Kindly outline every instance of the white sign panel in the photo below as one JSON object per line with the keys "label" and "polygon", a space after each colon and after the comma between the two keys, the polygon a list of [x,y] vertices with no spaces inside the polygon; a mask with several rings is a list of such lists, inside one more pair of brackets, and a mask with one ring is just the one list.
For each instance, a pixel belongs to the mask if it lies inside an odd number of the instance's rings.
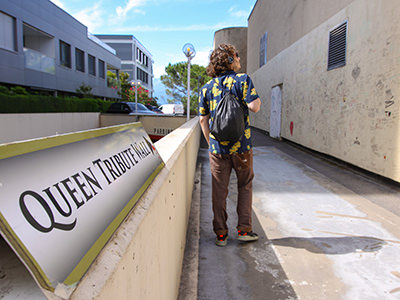
{"label": "white sign panel", "polygon": [[22,259],[43,288],[53,290],[60,282],[70,287],[77,283],[100,251],[131,209],[137,200],[163,166],[163,162],[140,123],[118,126],[46,139],[26,143],[26,149],[36,148],[40,150],[24,150],[24,143],[16,147],[16,151],[10,150],[10,146],[0,146],[0,219],[1,233]]}

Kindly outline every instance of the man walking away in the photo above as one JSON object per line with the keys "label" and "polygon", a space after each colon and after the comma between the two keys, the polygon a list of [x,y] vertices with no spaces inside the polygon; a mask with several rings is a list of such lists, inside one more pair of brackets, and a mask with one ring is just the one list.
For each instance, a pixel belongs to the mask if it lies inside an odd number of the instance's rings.
{"label": "man walking away", "polygon": [[[227,44],[221,44],[210,54],[210,61],[207,67],[207,74],[214,78],[202,87],[199,99],[199,112],[202,131],[209,145],[209,155],[212,178],[212,205],[214,217],[213,222],[213,229],[216,235],[216,246],[223,246],[227,245],[228,234],[226,204],[229,182],[232,169],[236,171],[238,194],[237,205],[238,223],[237,227],[238,233],[238,240],[246,242],[258,240],[258,235],[252,231],[252,181],[254,176],[253,167],[253,157],[249,116],[248,110],[258,113],[261,103],[250,77],[246,74],[235,73],[240,69],[240,57],[234,46]],[[228,89],[244,104],[245,112],[245,129],[241,138],[237,141],[218,141],[210,132],[210,125],[216,116],[217,106]]]}

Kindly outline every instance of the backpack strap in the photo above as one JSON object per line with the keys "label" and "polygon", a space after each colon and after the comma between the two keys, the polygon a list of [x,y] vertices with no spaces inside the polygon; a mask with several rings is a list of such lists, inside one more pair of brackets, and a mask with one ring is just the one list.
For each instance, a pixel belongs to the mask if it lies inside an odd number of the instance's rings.
{"label": "backpack strap", "polygon": [[[219,81],[218,85],[223,93],[222,96],[223,98],[223,96],[226,91],[225,87],[223,86],[222,77],[218,77],[218,83]],[[231,89],[228,88],[228,91],[232,92],[234,88],[235,92],[236,91],[235,95],[239,95],[238,94],[235,86],[233,82]],[[234,76],[227,75],[225,78],[225,79],[229,77],[233,77]],[[237,96],[238,100],[240,98]]]}
{"label": "backpack strap", "polygon": [[[228,91],[235,95],[237,99],[242,105],[242,106],[245,111],[247,115],[249,114],[247,105],[245,105],[244,100],[243,102],[239,96],[239,94],[234,83],[232,83],[232,85],[231,89],[228,89]],[[223,83],[221,77],[218,77],[218,85],[222,92],[221,98],[223,97],[226,91],[223,85]],[[227,75],[226,78],[229,77],[233,77],[235,76]],[[235,91],[236,93],[232,92]],[[236,76],[236,73],[235,74]]]}
{"label": "backpack strap", "polygon": [[[249,112],[248,107],[240,98],[235,85],[233,82],[232,85],[231,89],[228,89],[228,92],[232,93],[241,105],[245,112],[245,118],[246,120],[246,115],[249,115]],[[226,92],[226,90],[224,86],[223,85],[222,78],[220,77],[218,77],[218,85],[222,92],[221,96],[221,100],[222,99]],[[231,77],[235,77],[231,75],[227,75],[226,78]],[[236,91],[236,93],[235,93],[232,91]],[[236,76],[236,73],[235,74]]]}

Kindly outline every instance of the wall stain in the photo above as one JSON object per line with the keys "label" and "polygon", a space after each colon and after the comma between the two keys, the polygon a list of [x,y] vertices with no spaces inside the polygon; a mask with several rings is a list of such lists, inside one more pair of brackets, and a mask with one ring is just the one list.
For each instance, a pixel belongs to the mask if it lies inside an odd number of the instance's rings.
{"label": "wall stain", "polygon": [[356,66],[352,71],[352,75],[354,79],[354,80],[358,80],[357,79],[359,76],[361,72],[361,68],[360,70],[359,66]]}
{"label": "wall stain", "polygon": [[380,79],[376,85],[377,88],[379,89],[383,89],[384,87],[384,85]]}
{"label": "wall stain", "polygon": [[394,98],[394,94],[393,96],[391,89],[387,89],[389,90],[386,90],[386,99],[388,100],[385,100],[385,115],[388,117],[390,117],[392,113],[391,109],[389,110],[390,107],[395,104]]}
{"label": "wall stain", "polygon": [[337,94],[340,95],[344,95],[344,81],[342,81],[337,85],[336,90]]}

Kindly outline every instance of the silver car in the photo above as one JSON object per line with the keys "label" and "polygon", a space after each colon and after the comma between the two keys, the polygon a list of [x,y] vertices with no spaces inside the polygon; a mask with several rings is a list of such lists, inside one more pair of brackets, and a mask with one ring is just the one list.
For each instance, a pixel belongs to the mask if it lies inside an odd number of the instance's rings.
{"label": "silver car", "polygon": [[[116,103],[112,103],[110,107],[108,108],[107,113],[112,113],[127,114],[134,115],[132,114],[145,115],[156,115],[156,113],[150,110],[144,105],[140,103],[128,102],[114,102]],[[136,104],[137,106],[137,111],[136,108]]]}

